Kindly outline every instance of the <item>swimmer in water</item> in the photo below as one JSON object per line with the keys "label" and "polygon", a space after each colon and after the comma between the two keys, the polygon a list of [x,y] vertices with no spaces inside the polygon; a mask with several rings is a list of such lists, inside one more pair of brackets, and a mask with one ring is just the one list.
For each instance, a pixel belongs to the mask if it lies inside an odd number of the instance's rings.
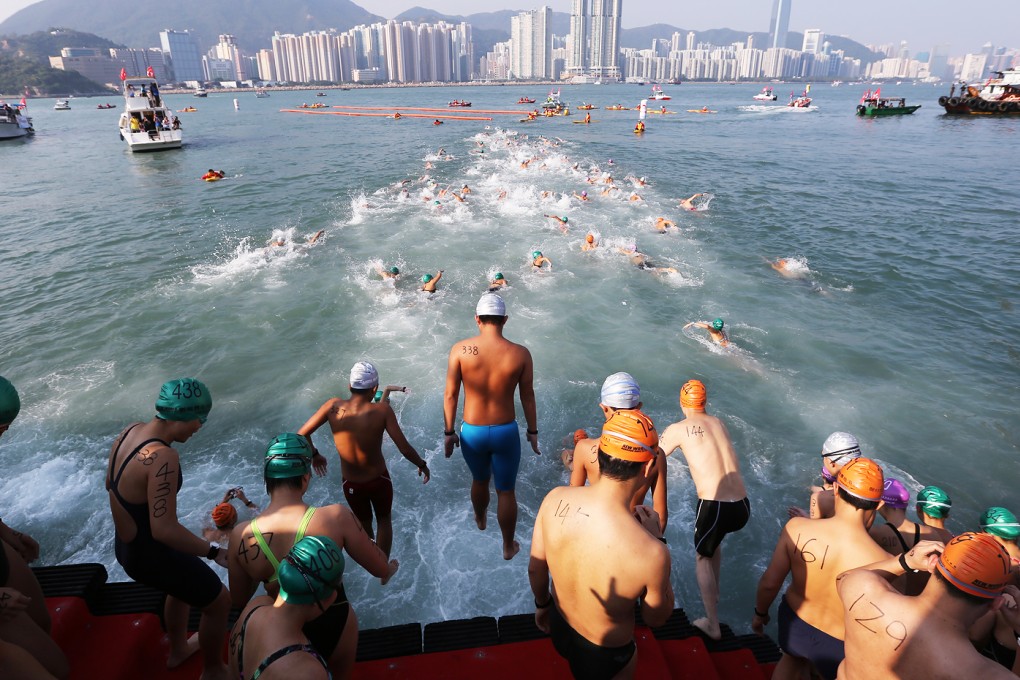
{"label": "swimmer in water", "polygon": [[562,217],[557,215],[544,214],[544,217],[555,220],[559,223],[558,226],[562,233],[567,233],[568,230],[569,218],[565,216]]}
{"label": "swimmer in water", "polygon": [[439,270],[435,275],[427,274],[423,275],[421,280],[423,285],[420,290],[427,293],[432,294],[436,292],[436,287],[444,272],[444,270]]}
{"label": "swimmer in water", "polygon": [[507,195],[507,190],[503,189],[501,189],[498,195],[497,200],[501,201],[506,199]]}
{"label": "swimmer in water", "polygon": [[561,453],[561,460],[568,471],[572,471],[573,467],[574,451],[578,443],[583,440],[588,438],[586,431],[583,429],[577,429],[573,434],[573,445],[568,448],[563,449]]}
{"label": "swimmer in water", "polygon": [[461,194],[464,195],[471,193],[471,190],[467,184],[464,184],[461,190]]}
{"label": "swimmer in water", "polygon": [[580,195],[575,192],[573,193],[573,197],[581,201],[587,201],[589,200],[587,191],[581,191]]}
{"label": "swimmer in water", "polygon": [[509,285],[503,274],[499,272],[497,272],[490,281],[488,291],[493,292],[500,290],[500,289]]}
{"label": "swimmer in water", "polygon": [[781,258],[774,261],[767,261],[771,267],[782,276],[786,278],[801,278],[802,272],[798,270],[794,270],[790,268],[791,262],[789,259]]}
{"label": "swimmer in water", "polygon": [[550,272],[553,264],[550,259],[544,256],[541,251],[535,250],[532,254],[533,262],[532,260],[532,265],[535,270],[540,270],[544,264],[548,264]]}
{"label": "swimmer in water", "polygon": [[632,192],[628,198],[629,201],[632,202],[642,201],[643,199],[640,195],[635,192]]}
{"label": "swimmer in water", "polygon": [[593,233],[588,233],[586,236],[584,241],[581,246],[581,250],[586,252],[588,251],[592,251],[598,248],[598,244]]}
{"label": "swimmer in water", "polygon": [[395,266],[390,267],[387,271],[380,266],[376,266],[376,270],[382,279],[387,280],[396,280],[399,278],[400,272],[399,268]]}
{"label": "swimmer in water", "polygon": [[[281,236],[269,242],[267,250],[276,247],[282,247],[287,245],[287,241],[286,238]],[[318,241],[320,237],[324,234],[324,230],[320,230],[306,240],[306,244],[309,245],[313,244]]]}
{"label": "swimmer in water", "polygon": [[674,222],[666,219],[663,217],[658,217],[654,225],[658,233],[665,234],[669,228],[673,228],[676,226]]}
{"label": "swimmer in water", "polygon": [[637,251],[636,245],[632,245],[625,248],[617,248],[618,252],[625,255],[629,258],[631,263],[640,269],[649,271],[656,274],[678,273],[677,269],[670,267],[660,267],[652,264],[646,255]]}
{"label": "swimmer in water", "polygon": [[693,201],[698,198],[705,195],[703,193],[697,193],[686,199],[680,199],[680,207],[690,211],[696,211],[699,209],[694,205]]}
{"label": "swimmer in water", "polygon": [[722,318],[717,318],[710,322],[689,322],[682,328],[686,329],[691,326],[706,329],[709,333],[712,340],[717,344],[724,347],[729,345],[728,334],[723,330],[724,326],[724,322]]}

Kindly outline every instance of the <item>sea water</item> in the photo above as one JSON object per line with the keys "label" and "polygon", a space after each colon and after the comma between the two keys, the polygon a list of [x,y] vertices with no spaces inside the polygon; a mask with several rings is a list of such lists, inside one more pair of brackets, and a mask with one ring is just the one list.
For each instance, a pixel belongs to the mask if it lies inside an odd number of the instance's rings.
{"label": "sea water", "polygon": [[[855,89],[816,87],[808,111],[752,101],[760,85],[684,85],[671,88],[673,115],[649,115],[646,135],[634,135],[635,112],[594,110],[590,127],[559,117],[521,124],[521,114],[476,121],[301,115],[279,111],[314,100],[332,105],[436,107],[456,97],[474,102],[456,115],[514,109],[519,96],[544,97],[543,87],[410,88],[274,93],[267,99],[221,93],[202,100],[168,94],[184,125],[185,148],[156,154],[129,153],[117,134],[117,111],[95,110],[96,100],[73,99],[71,112],[54,112],[46,100],[30,102],[36,137],[1,145],[0,373],[18,385],[23,412],[0,443],[0,513],[41,542],[43,564],[101,562],[116,581],[126,578],[113,556],[111,518],[103,485],[110,443],[125,424],[150,417],[160,383],[174,376],[199,376],[211,389],[215,405],[205,427],[180,448],[185,481],[178,503],[181,523],[198,532],[227,487],[240,485],[262,506],[261,459],[272,436],[297,429],[328,397],[346,395],[348,369],[359,359],[375,362],[383,384],[407,385],[391,401],[405,433],[434,473],[426,486],[388,440],[383,447],[395,486],[393,555],[402,567],[385,588],[352,562],[344,578],[363,627],[532,611],[526,568],[534,514],[546,492],[568,479],[559,455],[575,428],[599,431],[598,388],[609,373],[628,370],[640,381],[646,411],[661,429],[679,418],[678,389],[690,377],[708,384],[709,412],[724,419],[738,451],[752,506],[752,521],[723,544],[721,616],[738,631],[747,631],[754,592],[791,505],[803,505],[820,468],[820,444],[834,429],[856,433],[865,451],[914,492],[927,483],[943,486],[953,498],[952,531],[974,529],[985,506],[1017,504],[1018,260],[1015,150],[1020,140],[1020,119],[946,117],[935,104],[940,90],[903,86],[887,93],[924,105],[915,115],[877,120],[857,118]],[[497,270],[508,279],[506,336],[533,352],[542,457],[525,448],[518,482],[520,555],[504,562],[494,512],[484,533],[475,528],[468,499],[469,475],[460,454],[442,456],[443,392],[449,346],[474,332],[473,305]],[[680,452],[669,459],[669,540],[677,605],[700,617],[692,544],[695,492]],[[607,85],[563,88],[570,105],[637,105],[645,88]],[[326,432],[315,439],[330,461],[328,476],[311,481],[312,503],[342,502],[338,462]],[[722,350],[685,322],[724,317],[732,345]],[[673,274],[637,269],[618,249],[633,246]],[[418,293],[421,275],[446,270],[434,296]],[[607,174],[622,188],[613,196],[586,180]],[[790,259],[796,278],[780,277],[765,260]],[[707,193],[697,213],[679,209],[678,198]],[[531,271],[534,249],[553,260],[551,271]],[[397,283],[379,280],[376,266],[401,268]],[[602,242],[591,254],[579,248],[589,230]],[[219,183],[198,180],[209,167],[226,171]],[[464,204],[438,191],[471,187]],[[677,222],[665,235],[652,227],[659,215]],[[570,217],[566,234],[544,213]],[[717,114],[686,113],[706,105]]]}

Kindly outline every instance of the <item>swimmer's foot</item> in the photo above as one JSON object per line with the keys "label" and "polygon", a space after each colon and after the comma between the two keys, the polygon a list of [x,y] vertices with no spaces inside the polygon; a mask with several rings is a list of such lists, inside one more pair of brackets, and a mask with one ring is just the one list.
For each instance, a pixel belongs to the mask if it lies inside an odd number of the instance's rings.
{"label": "swimmer's foot", "polygon": [[389,561],[389,573],[384,577],[380,579],[382,585],[386,585],[393,576],[397,571],[399,567],[399,562],[394,559]]}
{"label": "swimmer's foot", "polygon": [[503,550],[503,556],[504,560],[509,560],[513,558],[520,550],[520,545],[518,541],[514,540],[509,548],[505,544]]}
{"label": "swimmer's foot", "polygon": [[706,618],[700,618],[692,622],[692,624],[708,637],[713,640],[717,641],[721,640],[722,636],[721,629],[718,623],[713,624]]}
{"label": "swimmer's foot", "polygon": [[171,650],[166,664],[168,669],[175,669],[183,664],[193,655],[199,651],[199,639],[197,634],[193,634],[187,641],[183,649],[177,651]]}
{"label": "swimmer's foot", "polygon": [[485,514],[480,516],[475,514],[474,518],[478,529],[484,531],[487,525],[487,518]]}

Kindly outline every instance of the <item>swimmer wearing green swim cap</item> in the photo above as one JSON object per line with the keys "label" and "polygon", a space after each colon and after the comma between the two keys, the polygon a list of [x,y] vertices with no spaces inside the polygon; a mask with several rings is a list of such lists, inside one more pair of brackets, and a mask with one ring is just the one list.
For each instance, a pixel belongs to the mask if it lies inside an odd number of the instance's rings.
{"label": "swimmer wearing green swim cap", "polygon": [[502,288],[509,285],[503,274],[500,272],[496,272],[493,276],[489,283],[489,291],[492,292],[497,291]]}
{"label": "swimmer wearing green swim cap", "polygon": [[532,252],[532,266],[536,269],[541,269],[544,264],[548,264],[551,271],[553,262],[549,258],[545,257],[541,251],[536,250]]}
{"label": "swimmer wearing green swim cap", "polygon": [[729,342],[727,333],[723,330],[724,322],[722,318],[717,318],[710,322],[703,321],[695,322],[688,322],[683,328],[685,329],[692,326],[705,329],[708,331],[713,342],[723,347],[728,346]]}
{"label": "swimmer wearing green swim cap", "polygon": [[20,411],[20,399],[16,389],[11,382],[0,375],[0,436],[7,430]]}
{"label": "swimmer wearing green swim cap", "polygon": [[427,274],[423,275],[421,280],[423,284],[420,290],[431,294],[436,292],[436,287],[444,272],[444,270],[439,270],[435,275]]}
{"label": "swimmer wearing green swim cap", "polygon": [[400,271],[398,267],[394,266],[387,269],[377,265],[376,270],[380,277],[385,280],[390,279],[396,279],[400,276]]}

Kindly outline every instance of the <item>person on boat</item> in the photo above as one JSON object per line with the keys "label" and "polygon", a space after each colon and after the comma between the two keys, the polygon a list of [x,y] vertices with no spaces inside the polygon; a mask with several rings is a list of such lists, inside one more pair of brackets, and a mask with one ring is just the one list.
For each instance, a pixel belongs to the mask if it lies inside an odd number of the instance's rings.
{"label": "person on boat", "polygon": [[553,264],[551,260],[543,255],[541,251],[532,251],[532,265],[535,270],[541,270],[544,264],[548,264],[551,271]]}
{"label": "person on boat", "polygon": [[583,120],[583,121],[586,125],[591,123],[591,114],[587,112]]}
{"label": "person on boat", "polygon": [[705,329],[709,332],[710,338],[717,344],[724,347],[729,344],[728,336],[724,329],[724,320],[721,318],[717,318],[710,322],[690,322],[684,325],[684,330],[692,326]]}
{"label": "person on boat", "polygon": [[439,281],[442,277],[444,270],[439,270],[434,276],[430,274],[424,274],[421,280],[423,285],[421,286],[420,290],[427,293],[432,294],[436,292],[436,288]]}
{"label": "person on boat", "polygon": [[598,242],[593,233],[589,232],[586,236],[584,241],[581,246],[581,250],[585,252],[592,251],[598,248]]}
{"label": "person on boat", "polygon": [[[0,521],[0,598],[4,603],[0,617],[0,668],[6,676],[32,678],[67,678],[70,671],[67,659],[61,649],[50,636],[51,620],[42,589],[28,563],[39,558],[39,545],[32,537],[11,527]],[[17,390],[9,380],[0,375],[0,437],[8,430],[20,412],[21,404]]]}
{"label": "person on boat", "polygon": [[208,541],[217,543],[223,550],[227,550],[231,532],[237,524],[238,518],[237,510],[229,501],[236,499],[242,502],[250,511],[256,515],[260,512],[260,508],[246,497],[242,487],[234,487],[226,491],[221,502],[214,507],[210,514],[212,526],[206,526],[203,530],[203,537]]}
{"label": "person on boat", "polygon": [[690,211],[696,211],[699,209],[694,204],[694,200],[704,195],[703,193],[697,193],[686,199],[680,199],[680,207]]}
{"label": "person on boat", "polygon": [[567,660],[575,678],[632,678],[638,662],[634,639],[635,605],[640,601],[643,623],[652,627],[662,626],[673,611],[674,595],[670,580],[671,559],[655,511],[643,505],[631,510],[630,502],[636,491],[653,474],[658,440],[653,422],[639,411],[627,410],[614,413],[604,424],[597,448],[600,482],[589,486],[556,487],[544,498],[535,520],[528,573],[536,608],[535,625],[551,636],[554,649]]}
{"label": "person on boat", "polygon": [[[384,552],[368,535],[353,513],[346,505],[334,504],[319,507],[309,506],[304,498],[311,480],[313,448],[306,437],[295,433],[282,433],[269,442],[263,462],[263,475],[270,502],[263,512],[249,523],[238,525],[232,535],[229,568],[230,600],[235,608],[245,607],[261,582],[269,597],[276,597],[281,587],[280,570],[288,552],[306,536],[326,536],[373,576],[387,581],[398,571],[399,563],[395,560],[388,560]],[[319,617],[301,627],[313,646],[327,661],[330,672],[336,677],[347,678],[353,666],[357,642],[357,617],[341,587],[335,602]]]}
{"label": "person on boat", "polygon": [[676,226],[674,222],[660,216],[657,218],[654,226],[658,233],[666,233],[669,228],[673,228]]}
{"label": "person on boat", "polygon": [[[606,421],[615,413],[624,410],[633,410],[640,411],[642,404],[640,400],[640,388],[633,376],[625,372],[618,372],[606,377],[600,392],[599,406]],[[668,522],[666,457],[661,448],[656,450],[656,463],[652,475],[636,489],[630,504],[632,510],[644,503],[649,490],[652,491],[653,507],[660,523],[660,531],[664,532]],[[601,475],[598,464],[598,440],[588,438],[575,442],[574,457],[575,464],[572,469],[569,483],[573,486],[583,486],[587,483],[594,484],[598,482]]]}
{"label": "person on boat", "polygon": [[642,133],[645,131],[646,127],[644,121],[638,121],[633,132]]}
{"label": "person on boat", "polygon": [[660,438],[660,447],[667,456],[679,448],[687,463],[697,493],[697,506],[694,531],[694,546],[696,554],[696,577],[707,616],[693,621],[693,625],[715,640],[721,640],[721,630],[718,615],[718,603],[720,591],[721,544],[726,534],[740,531],[750,519],[751,510],[738,459],[725,424],[719,418],[706,414],[707,390],[700,380],[689,380],[681,387],[679,398],[683,419],[667,427]]}
{"label": "person on boat", "polygon": [[[889,556],[839,575],[837,585],[845,634],[845,658],[839,668],[839,677],[845,680],[884,677],[920,680],[937,677],[1003,680],[1017,677],[975,649],[968,631],[979,618],[996,611],[1004,617],[1011,631],[1020,628],[1020,592],[1012,582],[1008,556],[1003,548],[985,534],[965,533],[946,543],[924,541],[897,558]],[[916,597],[906,596],[896,591],[890,582],[908,570],[931,574],[923,591]],[[1015,633],[1010,647],[1016,650]]]}
{"label": "person on boat", "polygon": [[130,131],[133,133],[141,132],[141,123],[140,119],[136,116],[132,115],[129,122]]}
{"label": "person on boat", "polygon": [[[444,451],[446,459],[451,457],[455,447],[460,446],[472,477],[470,495],[476,526],[484,531],[487,525],[487,511],[490,500],[489,483],[493,479],[497,497],[497,519],[502,539],[502,557],[509,561],[520,551],[520,545],[515,539],[518,511],[515,489],[521,451],[513,394],[518,391],[526,422],[527,439],[536,455],[541,453],[538,445],[537,408],[533,384],[533,361],[528,348],[503,338],[503,329],[508,317],[503,299],[497,293],[484,293],[476,304],[475,319],[479,331],[477,335],[455,343],[449,352],[444,398]],[[455,429],[457,410],[462,386],[464,390],[464,407],[459,437]]]}
{"label": "person on boat", "polygon": [[848,570],[888,559],[888,555],[869,535],[867,529],[874,520],[882,495],[884,478],[881,467],[872,460],[861,457],[848,462],[837,474],[836,510],[833,517],[818,520],[796,517],[789,519],[781,533],[769,565],[759,580],[753,608],[752,629],[760,635],[770,619],[769,611],[787,576],[793,577],[779,607],[779,646],[784,653],[775,670],[776,676],[785,678],[806,677],[812,669],[827,680],[835,680],[838,666],[843,661],[845,632],[843,610],[837,590],[838,575]]}
{"label": "person on boat", "polygon": [[498,292],[500,289],[509,285],[503,274],[497,271],[489,282],[489,292]]}
{"label": "person on boat", "polygon": [[[662,105],[659,112],[661,113],[659,114],[664,114],[668,111],[667,110],[665,105]],[[706,109],[707,111],[707,106]]]}
{"label": "person on boat", "polygon": [[376,270],[380,277],[385,280],[397,280],[400,275],[399,267],[393,266],[388,269],[384,269],[380,266],[376,266]]}
{"label": "person on boat", "polygon": [[[181,524],[177,516],[177,496],[184,481],[179,454],[172,444],[187,441],[202,428],[213,403],[208,387],[195,378],[181,378],[164,382],[155,404],[156,416],[147,422],[136,422],[121,432],[111,447],[105,485],[114,522],[116,559],[131,579],[166,593],[164,618],[169,644],[168,669],[180,666],[196,651],[201,651],[204,680],[228,678],[222,655],[231,600],[218,575],[203,562],[203,558],[223,566],[227,565],[227,553],[214,543],[195,535]],[[187,639],[187,623],[191,606],[203,611],[198,636]]]}
{"label": "person on boat", "polygon": [[[404,436],[388,398],[373,402],[379,386],[378,372],[370,362],[360,360],[351,368],[349,386],[351,394],[349,400],[336,397],[327,400],[309,420],[298,430],[298,434],[309,438],[319,427],[328,422],[340,460],[343,492],[349,506],[364,527],[368,536],[374,539],[388,557],[392,547],[393,530],[391,516],[393,497],[393,485],[382,451],[383,435],[388,434],[402,456],[415,466],[424,483],[428,482],[431,474],[427,464]],[[328,462],[312,445],[314,470],[320,476],[325,476]],[[378,531],[373,531],[373,518],[378,526]]]}
{"label": "person on boat", "polygon": [[252,599],[241,612],[230,634],[230,667],[233,677],[247,680],[266,673],[275,677],[297,677],[310,680],[326,680],[331,677],[329,664],[312,643],[304,630],[333,608],[338,600],[344,599],[342,580],[345,564],[341,548],[327,536],[306,536],[296,543],[285,556],[279,567],[279,591],[276,597],[262,596]]}

